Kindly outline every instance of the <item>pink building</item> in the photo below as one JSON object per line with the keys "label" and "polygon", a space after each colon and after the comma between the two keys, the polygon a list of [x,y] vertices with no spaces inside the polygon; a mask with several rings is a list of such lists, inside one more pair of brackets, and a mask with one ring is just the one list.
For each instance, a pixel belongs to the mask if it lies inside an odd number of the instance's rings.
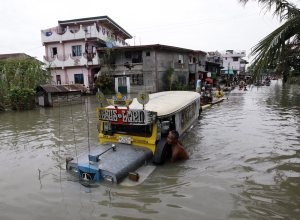
{"label": "pink building", "polygon": [[45,47],[45,51],[44,62],[48,68],[51,68],[52,78],[51,84],[83,84],[88,89],[92,90],[94,84],[95,76],[100,70],[100,61],[98,57],[96,47],[128,46],[125,39],[130,39],[133,37],[111,19],[107,16],[98,16],[100,17],[95,17],[76,19],[72,20],[58,21],[58,26],[46,29],[41,31],[42,42]]}

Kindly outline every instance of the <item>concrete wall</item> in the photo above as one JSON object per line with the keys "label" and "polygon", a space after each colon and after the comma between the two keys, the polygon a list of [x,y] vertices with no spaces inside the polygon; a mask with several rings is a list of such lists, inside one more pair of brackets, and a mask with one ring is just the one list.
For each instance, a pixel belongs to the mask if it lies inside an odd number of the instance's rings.
{"label": "concrete wall", "polygon": [[[118,75],[127,75],[131,77],[134,74],[143,74],[143,85],[131,85],[131,92],[134,93],[138,92],[142,90],[150,92],[164,91],[165,85],[163,81],[163,77],[169,67],[174,68],[174,80],[183,79],[186,86],[188,83],[189,72],[188,55],[187,53],[183,53],[172,51],[160,50],[156,50],[152,48],[142,50],[142,56],[143,62],[136,64],[130,69],[124,67],[124,63],[127,62],[131,64],[131,60],[126,58],[123,51],[119,52],[116,56],[115,69],[111,74]],[[180,55],[183,60],[183,64],[179,64],[178,62]],[[100,71],[105,71],[108,69],[104,67]]]}
{"label": "concrete wall", "polygon": [[52,75],[52,84],[57,84],[56,79],[56,75],[60,75],[61,77],[61,84],[75,84],[74,78],[74,74],[83,74],[84,80],[84,84],[87,89],[89,87],[89,83],[88,78],[90,73],[89,69],[83,68],[69,68],[67,69],[57,69],[51,73]]}

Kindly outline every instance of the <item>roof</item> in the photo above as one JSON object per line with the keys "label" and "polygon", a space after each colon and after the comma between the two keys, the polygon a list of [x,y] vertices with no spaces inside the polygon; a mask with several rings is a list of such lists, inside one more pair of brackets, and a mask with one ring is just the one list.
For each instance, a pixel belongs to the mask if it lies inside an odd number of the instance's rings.
{"label": "roof", "polygon": [[147,45],[129,46],[115,47],[111,48],[107,48],[103,47],[104,48],[99,48],[96,50],[101,51],[105,51],[109,49],[110,50],[124,50],[122,51],[128,50],[134,50],[141,49],[139,50],[154,49],[168,50],[175,51],[185,52],[196,53],[206,53],[202,51],[200,51],[202,52],[189,49],[172,46],[166,45],[157,44],[153,44],[151,45]]}
{"label": "roof", "polygon": [[0,54],[0,59],[4,59],[19,58],[23,58],[21,59],[28,58],[34,58],[24,53],[11,53],[9,54]]}
{"label": "roof", "polygon": [[[167,116],[175,113],[181,110],[191,103],[198,99],[200,99],[200,94],[196,92],[188,91],[167,91],[163,92],[155,93],[149,95],[149,101],[145,106],[145,110],[147,110],[157,112],[157,116]],[[143,106],[139,103],[138,102],[136,98],[135,98],[132,103],[129,107],[133,109],[143,109]]]}
{"label": "roof", "polygon": [[85,88],[84,86],[80,84],[64,85],[54,85],[47,84],[43,85],[40,85],[38,89],[38,90],[42,90],[41,89],[48,93],[58,93],[75,92],[81,92],[85,90]]}
{"label": "roof", "polygon": [[14,59],[23,60],[28,59],[38,61],[40,64],[41,65],[45,64],[43,62],[39,60],[34,57],[31,56],[24,53],[11,53],[9,54],[0,54],[0,60],[5,60]]}
{"label": "roof", "polygon": [[99,16],[95,17],[91,17],[75,19],[68,20],[64,20],[58,21],[58,24],[62,26],[65,26],[71,24],[78,23],[82,23],[91,22],[100,21],[110,28],[114,30],[113,31],[117,32],[120,31],[124,34],[127,35],[128,39],[131,39],[132,37],[131,35],[115,22],[109,17],[107,16]]}

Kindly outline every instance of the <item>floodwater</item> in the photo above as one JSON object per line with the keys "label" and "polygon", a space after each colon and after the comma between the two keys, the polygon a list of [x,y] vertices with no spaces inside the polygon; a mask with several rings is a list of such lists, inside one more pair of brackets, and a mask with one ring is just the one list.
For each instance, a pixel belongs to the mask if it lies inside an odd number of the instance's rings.
{"label": "floodwater", "polygon": [[227,100],[203,112],[201,118],[182,139],[191,159],[185,162],[165,165],[157,168],[144,183],[136,187],[117,186],[106,183],[91,187],[86,187],[80,184],[78,179],[65,172],[65,157],[74,156],[87,151],[90,146],[98,146],[95,109],[97,105],[94,97],[88,97],[83,105],[64,106],[55,108],[40,108],[32,111],[18,112],[6,112],[0,114],[0,220],[50,220],[105,219],[213,219],[299,219],[300,213],[300,86],[284,86],[278,81],[272,81],[271,86],[252,87],[246,92],[235,90],[230,93]]}

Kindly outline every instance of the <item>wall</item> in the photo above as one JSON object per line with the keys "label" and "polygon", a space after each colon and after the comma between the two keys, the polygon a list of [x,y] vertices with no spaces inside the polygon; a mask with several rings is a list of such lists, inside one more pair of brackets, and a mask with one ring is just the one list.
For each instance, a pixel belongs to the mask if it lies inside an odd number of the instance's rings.
{"label": "wall", "polygon": [[60,75],[61,77],[61,84],[73,84],[75,83],[74,78],[74,74],[78,74],[82,73],[84,78],[84,84],[87,89],[89,87],[88,76],[90,71],[87,69],[83,67],[81,69],[80,67],[78,68],[58,69],[52,71],[52,84],[57,84],[56,81],[56,75]]}
{"label": "wall", "polygon": [[[163,77],[169,67],[174,68],[174,80],[178,80],[180,78],[185,78],[184,84],[187,85],[188,81],[189,72],[188,67],[188,57],[187,52],[183,53],[173,51],[159,50],[155,50],[151,48],[147,48],[142,51],[142,56],[143,62],[136,64],[130,69],[124,67],[124,63],[127,62],[131,64],[131,60],[125,57],[124,51],[119,52],[116,56],[115,65],[115,70],[111,73],[114,75],[126,75],[130,76],[134,74],[143,74],[143,85],[131,85],[131,92],[134,93],[138,92],[142,90],[150,92],[154,92],[163,91],[165,87],[163,80]],[[183,64],[178,64],[179,55],[182,55],[183,59]],[[100,70],[103,72],[107,70],[105,67]],[[145,55],[148,52],[150,52],[150,56]]]}

